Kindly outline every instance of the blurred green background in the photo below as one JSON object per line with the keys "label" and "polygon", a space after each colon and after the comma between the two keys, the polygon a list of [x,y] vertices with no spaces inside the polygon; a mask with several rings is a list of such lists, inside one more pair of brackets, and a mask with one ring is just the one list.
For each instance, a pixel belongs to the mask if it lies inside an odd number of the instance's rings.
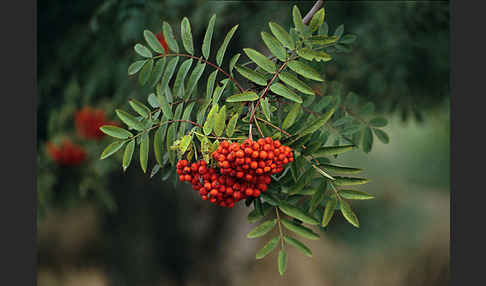
{"label": "blurred green background", "polygon": [[[372,182],[360,188],[375,195],[375,200],[352,202],[362,227],[355,229],[337,213],[320,240],[307,242],[315,255],[311,259],[290,248],[287,272],[283,278],[278,275],[275,252],[263,260],[255,260],[254,255],[265,241],[247,239],[246,234],[253,227],[247,221],[248,209],[242,204],[230,210],[217,208],[199,199],[188,186],[167,184],[157,176],[151,179],[134,165],[123,174],[118,159],[98,161],[99,154],[111,139],[85,140],[75,133],[73,113],[86,105],[104,109],[108,120],[115,120],[114,108],[127,108],[128,97],[143,100],[150,90],[138,86],[136,79],[127,77],[127,67],[135,58],[132,45],[143,40],[143,29],[160,32],[162,19],[177,27],[184,15],[190,19],[195,43],[201,43],[208,20],[213,13],[217,14],[213,43],[216,47],[234,24],[240,26],[228,49],[228,54],[239,52],[245,47],[263,49],[259,33],[268,29],[267,21],[275,21],[287,28],[291,25],[291,6],[297,4],[304,15],[313,5],[313,1],[201,1],[179,0],[158,1],[128,0],[96,1],[92,0],[74,1],[46,0],[38,3],[37,43],[38,83],[37,129],[38,253],[38,285],[267,285],[446,285],[449,281],[450,176],[449,71],[449,1],[359,1],[347,2],[325,1],[326,19],[331,31],[343,23],[346,32],[358,35],[354,51],[337,57],[322,70],[328,80],[338,79],[349,89],[375,103],[378,111],[388,118],[390,123],[385,129],[391,137],[388,146],[376,141],[371,154],[354,151],[339,157],[336,162],[359,166]],[[56,142],[66,136],[87,150],[87,159],[78,167],[62,167],[55,164],[45,153],[46,142]]]}

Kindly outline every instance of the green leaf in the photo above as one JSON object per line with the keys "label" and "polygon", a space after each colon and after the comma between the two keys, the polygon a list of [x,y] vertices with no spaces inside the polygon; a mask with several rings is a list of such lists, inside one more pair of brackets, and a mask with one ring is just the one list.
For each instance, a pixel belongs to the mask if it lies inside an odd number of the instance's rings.
{"label": "green leaf", "polygon": [[285,129],[289,128],[290,127],[294,124],[295,120],[297,117],[301,109],[301,104],[297,103],[294,103],[291,108],[289,112],[284,120],[282,124],[282,128]]}
{"label": "green leaf", "polygon": [[165,89],[167,85],[168,87],[169,82],[171,79],[175,71],[177,64],[179,60],[179,57],[174,57],[169,61],[165,70],[162,77],[161,84],[162,89],[166,90]]}
{"label": "green leaf", "polygon": [[129,104],[133,109],[135,111],[140,115],[145,118],[148,118],[151,112],[149,108],[142,103],[134,99],[130,99],[129,102]]}
{"label": "green leaf", "polygon": [[330,198],[330,199],[327,203],[324,211],[322,220],[321,225],[322,227],[326,227],[330,221],[334,213],[335,209],[337,205],[337,197],[333,194]]}
{"label": "green leaf", "polygon": [[130,164],[133,154],[135,146],[135,140],[130,140],[132,141],[129,141],[125,149],[122,162],[123,171],[127,171],[126,170]]}
{"label": "green leaf", "polygon": [[269,22],[269,26],[272,33],[282,44],[284,46],[291,50],[295,49],[295,43],[293,39],[285,29],[278,24],[274,22]]}
{"label": "green leaf", "polygon": [[270,105],[268,101],[268,97],[261,99],[260,102],[261,107],[266,119],[269,121],[271,121],[271,116]]}
{"label": "green leaf", "polygon": [[140,85],[145,85],[148,81],[149,77],[150,78],[153,67],[154,62],[151,58],[143,67],[140,72],[139,75],[138,80]]}
{"label": "green leaf", "polygon": [[312,240],[316,240],[319,239],[319,235],[314,232],[310,229],[301,225],[296,224],[293,222],[282,217],[281,222],[284,227],[293,232],[301,236]]}
{"label": "green leaf", "polygon": [[310,216],[300,209],[299,208],[289,204],[282,202],[279,206],[279,207],[285,214],[303,221],[304,222],[312,225],[316,225],[319,224],[319,221],[315,219],[316,218]]}
{"label": "green leaf", "polygon": [[198,62],[192,72],[188,80],[185,93],[186,97],[190,96],[194,90],[197,85],[197,84],[203,73],[206,66],[206,63],[200,62]]}
{"label": "green leaf", "polygon": [[302,16],[300,11],[296,4],[295,6],[294,4],[292,11],[292,17],[295,28],[298,32],[303,33],[301,34],[305,33],[305,25],[303,22]]}
{"label": "green leaf", "polygon": [[365,184],[369,182],[369,180],[365,178],[349,177],[345,177],[335,176],[335,179],[334,184],[338,186],[342,186],[357,185]]}
{"label": "green leaf", "polygon": [[184,96],[184,81],[191,66],[193,61],[194,60],[190,58],[190,59],[185,60],[181,65],[179,69],[174,83],[173,90],[175,96],[181,98]]}
{"label": "green leaf", "polygon": [[260,237],[264,235],[274,228],[276,225],[276,219],[272,219],[274,220],[267,221],[255,227],[248,233],[247,237],[250,238],[255,238]]}
{"label": "green leaf", "polygon": [[326,169],[324,170],[343,174],[354,174],[359,173],[363,170],[359,168],[346,167],[337,165],[325,164],[320,165]]}
{"label": "green leaf", "polygon": [[212,131],[214,126],[214,120],[217,114],[219,107],[217,104],[214,104],[210,110],[210,111],[207,116],[206,120],[203,126],[203,131],[205,135],[209,135]]}
{"label": "green leaf", "polygon": [[169,157],[169,161],[170,161],[173,166],[175,162],[175,155],[176,155],[174,151],[170,149],[171,146],[174,140],[176,129],[176,124],[171,124],[170,127],[168,127],[166,139],[166,148],[168,151]]}
{"label": "green leaf", "polygon": [[247,91],[242,93],[236,94],[231,96],[226,99],[226,102],[237,102],[250,101],[254,101],[258,99],[259,97],[255,92],[251,91]]}
{"label": "green leaf", "polygon": [[214,27],[215,22],[216,18],[216,14],[213,14],[210,19],[209,22],[204,38],[202,46],[202,52],[203,56],[207,59],[209,59],[210,53],[210,49],[211,43]]}
{"label": "green leaf", "polygon": [[344,145],[340,146],[330,146],[322,147],[312,154],[315,158],[327,157],[329,156],[341,154],[348,151],[353,150],[354,146],[355,145]]}
{"label": "green leaf", "polygon": [[183,136],[179,145],[179,149],[182,155],[183,154],[187,151],[187,150],[189,146],[192,141],[192,136],[188,135],[184,135],[186,136]]}
{"label": "green leaf", "polygon": [[181,34],[183,45],[186,51],[191,55],[195,54],[194,53],[193,41],[190,23],[188,18],[184,17],[181,22]]}
{"label": "green leaf", "polygon": [[314,193],[312,196],[310,201],[309,202],[309,207],[308,212],[312,214],[316,208],[323,200],[325,196],[325,193],[327,189],[327,183],[323,182],[319,187]]}
{"label": "green leaf", "polygon": [[311,87],[310,87],[305,83],[299,79],[293,73],[287,72],[282,71],[278,76],[281,81],[290,86],[305,94],[310,95],[314,95],[314,92]]}
{"label": "green leaf", "polygon": [[163,147],[165,133],[165,129],[161,126],[162,127],[159,127],[155,133],[154,138],[153,146],[156,159],[159,165],[163,166],[163,157],[164,145]]}
{"label": "green leaf", "polygon": [[318,29],[324,22],[325,15],[325,11],[324,8],[321,8],[314,14],[310,22],[309,27],[311,33],[312,33],[318,30]]}
{"label": "green leaf", "polygon": [[159,83],[157,90],[158,99],[163,113],[166,118],[170,120],[174,117],[173,116],[172,107],[170,106],[166,96],[163,95],[160,90],[161,86]]}
{"label": "green leaf", "polygon": [[140,61],[136,61],[131,64],[128,69],[128,75],[132,75],[137,73],[144,65],[147,61],[148,60],[138,60]]}
{"label": "green leaf", "polygon": [[249,80],[257,84],[262,86],[266,86],[267,84],[267,82],[264,76],[261,74],[255,71],[250,69],[243,66],[236,66],[236,70],[243,76]]}
{"label": "green leaf", "polygon": [[366,127],[364,130],[362,140],[362,146],[363,150],[365,153],[369,153],[371,151],[373,142],[373,135],[372,131],[370,127]]}
{"label": "green leaf", "polygon": [[263,258],[268,254],[275,249],[278,244],[280,237],[277,236],[277,237],[272,238],[267,244],[256,253],[256,259],[261,259]]}
{"label": "green leaf", "polygon": [[287,55],[285,48],[282,45],[275,37],[270,34],[266,32],[261,32],[261,36],[265,44],[271,53],[280,60],[282,61],[286,61]]}
{"label": "green leaf", "polygon": [[[192,110],[194,107],[196,103],[197,102],[190,102],[192,103],[188,104],[184,110],[181,120],[190,120],[190,117]],[[187,124],[189,124],[190,123],[182,122],[180,124],[180,134],[184,134]]]}
{"label": "green leaf", "polygon": [[133,135],[132,133],[122,128],[115,126],[109,125],[105,125],[100,127],[100,130],[104,133],[110,136],[120,139],[126,139],[132,137]]}
{"label": "green leaf", "polygon": [[370,125],[374,127],[383,127],[387,125],[388,124],[388,120],[385,118],[381,117],[378,117],[371,119],[369,122]]}
{"label": "green leaf", "polygon": [[221,66],[224,56],[226,50],[229,43],[229,42],[234,34],[239,25],[235,25],[226,35],[221,46],[220,47],[217,52],[216,58],[216,62],[218,66]]}
{"label": "green leaf", "polygon": [[339,194],[342,198],[354,200],[365,200],[372,199],[375,197],[367,192],[354,190],[348,189],[341,189],[340,191],[339,189]]}
{"label": "green leaf", "polygon": [[340,209],[343,215],[349,223],[358,228],[359,228],[359,222],[357,217],[355,214],[352,210],[350,205],[345,201],[344,200],[340,200]]}
{"label": "green leaf", "polygon": [[148,48],[141,44],[138,43],[134,46],[134,50],[141,56],[146,58],[150,58],[152,57],[152,53],[151,52]]}
{"label": "green leaf", "polygon": [[221,136],[223,133],[225,127],[226,115],[226,107],[224,104],[223,106],[215,117],[214,128],[214,132],[216,135],[217,136]]}
{"label": "green leaf", "polygon": [[340,38],[342,35],[344,31],[344,24],[341,24],[341,25],[337,27],[333,35],[337,37],[338,38]]}
{"label": "green leaf", "polygon": [[154,34],[149,30],[144,30],[144,37],[146,41],[150,48],[156,52],[162,54],[166,53],[165,52],[162,46]]}
{"label": "green leaf", "polygon": [[124,145],[126,141],[121,141],[121,140],[119,141],[115,141],[110,144],[105,148],[100,157],[100,159],[104,159],[107,158],[113,154],[117,151]]}
{"label": "green leaf", "polygon": [[197,113],[196,122],[199,124],[203,124],[203,120],[204,120],[205,113],[207,109],[211,103],[211,101],[209,100],[205,100],[203,104],[201,104],[199,108]]}
{"label": "green leaf", "polygon": [[166,59],[167,58],[162,58],[156,62],[150,77],[148,83],[149,81],[150,86],[153,87],[159,82],[161,78],[165,67]]}
{"label": "green leaf", "polygon": [[278,258],[278,268],[280,275],[283,275],[286,269],[287,261],[287,255],[285,251],[283,249],[279,251]]}
{"label": "green leaf", "polygon": [[211,98],[213,94],[214,86],[214,85],[218,71],[219,70],[214,70],[209,76],[207,81],[206,94],[207,98]]}
{"label": "green leaf", "polygon": [[281,96],[287,99],[297,103],[301,103],[303,102],[302,98],[293,91],[282,84],[278,82],[273,84],[270,88],[270,90],[276,94]]}
{"label": "green leaf", "polygon": [[388,144],[389,142],[389,138],[388,134],[383,131],[383,130],[375,128],[373,128],[373,130],[375,134],[380,141],[385,144]]}
{"label": "green leaf", "polygon": [[314,133],[316,131],[326,124],[329,119],[330,119],[334,112],[334,108],[332,108],[314,121],[307,127],[301,132],[300,132],[299,136],[302,137],[308,134]]}
{"label": "green leaf", "polygon": [[338,37],[334,36],[320,35],[316,35],[318,36],[313,36],[308,39],[309,42],[314,45],[323,45],[323,46],[335,43],[338,41]]}
{"label": "green leaf", "polygon": [[331,175],[328,174],[323,170],[317,166],[316,165],[312,165],[312,167],[322,175],[327,178],[331,180],[335,180],[334,179]]}
{"label": "green leaf", "polygon": [[221,96],[229,81],[229,79],[227,78],[219,82],[224,84],[221,86],[217,85],[214,91],[213,98],[212,97],[212,102],[213,104],[217,104],[218,103]]}
{"label": "green leaf", "polygon": [[132,115],[122,110],[118,109],[115,112],[122,122],[126,124],[128,126],[138,131],[144,130],[144,125]]}
{"label": "green leaf", "polygon": [[234,132],[239,115],[238,113],[235,113],[231,118],[228,123],[226,130],[226,134],[228,137],[232,137]]}
{"label": "green leaf", "polygon": [[368,102],[360,109],[359,113],[362,117],[363,116],[373,113],[375,109],[373,102]]}
{"label": "green leaf", "polygon": [[292,245],[309,257],[312,257],[312,253],[310,249],[301,242],[291,237],[284,235],[284,240],[288,243]]}
{"label": "green leaf", "polygon": [[149,132],[145,133],[141,136],[140,151],[140,164],[142,169],[144,173],[146,173],[147,167],[148,156],[149,150],[149,137],[148,133]]}
{"label": "green leaf", "polygon": [[341,38],[339,42],[343,44],[350,44],[354,42],[357,38],[357,36],[353,34],[347,34],[345,35]]}
{"label": "green leaf", "polygon": [[236,64],[238,60],[241,55],[242,54],[238,53],[234,55],[231,59],[229,63],[229,72],[232,76],[233,73],[232,72],[235,67]]}
{"label": "green leaf", "polygon": [[265,56],[259,52],[253,49],[249,48],[244,48],[243,50],[248,57],[261,68],[266,71],[273,74],[277,71],[277,69],[275,63],[270,60]]}
{"label": "green leaf", "polygon": [[175,53],[179,53],[179,47],[173,32],[172,28],[169,23],[168,23],[165,21],[164,20],[162,30],[168,46],[170,50],[174,52]]}
{"label": "green leaf", "polygon": [[305,47],[301,48],[296,50],[296,51],[299,56],[305,59],[310,61],[315,60],[319,62],[321,61],[326,62],[332,60],[332,57],[328,54],[322,51],[318,51]]}
{"label": "green leaf", "polygon": [[324,81],[324,80],[321,76],[316,70],[300,61],[294,60],[289,62],[288,63],[288,67],[295,72],[300,75],[309,79],[311,79],[317,81]]}

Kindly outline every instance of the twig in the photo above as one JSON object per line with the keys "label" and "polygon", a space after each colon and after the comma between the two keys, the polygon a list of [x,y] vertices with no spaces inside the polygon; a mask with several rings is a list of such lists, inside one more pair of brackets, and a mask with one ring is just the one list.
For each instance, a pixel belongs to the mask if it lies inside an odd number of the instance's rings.
{"label": "twig", "polygon": [[281,128],[275,125],[270,122],[258,117],[255,117],[256,119],[261,121],[266,124],[278,130],[282,133],[286,135],[287,136],[291,137],[292,135]]}
{"label": "twig", "polygon": [[303,23],[306,24],[310,21],[314,14],[323,6],[324,2],[324,0],[318,0],[309,11],[303,19]]}

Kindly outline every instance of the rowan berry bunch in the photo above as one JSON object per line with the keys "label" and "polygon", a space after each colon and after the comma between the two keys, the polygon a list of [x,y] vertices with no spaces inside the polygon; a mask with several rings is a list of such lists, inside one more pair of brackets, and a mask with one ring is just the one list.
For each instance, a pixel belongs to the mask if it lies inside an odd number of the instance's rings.
{"label": "rowan berry bunch", "polygon": [[212,154],[212,158],[218,162],[219,170],[207,166],[207,162],[203,160],[190,164],[186,159],[179,160],[177,164],[177,173],[181,182],[190,182],[195,190],[199,191],[202,199],[223,207],[227,207],[232,208],[236,202],[252,197],[258,197],[268,189],[268,185],[271,181],[271,175],[279,173],[283,170],[283,166],[293,161],[293,155],[290,147],[281,145],[279,140],[274,140],[268,136],[257,141],[246,139],[242,144],[223,141]]}
{"label": "rowan berry bunch", "polygon": [[[117,115],[129,128],[101,127],[102,131],[117,139],[103,150],[101,159],[107,158],[124,147],[122,167],[125,171],[131,163],[136,146],[140,146],[139,159],[142,170],[148,171],[150,147],[154,152],[155,162],[151,172],[151,177],[160,172],[164,181],[172,177],[176,186],[179,181],[190,183],[203,199],[222,207],[232,208],[238,201],[245,200],[245,206],[254,206],[247,219],[252,223],[264,219],[273,210],[275,215],[256,227],[248,234],[249,238],[259,237],[268,233],[278,225],[279,235],[270,240],[255,256],[261,259],[280,245],[277,270],[283,275],[287,262],[286,245],[292,245],[310,257],[313,253],[300,241],[284,234],[284,229],[308,239],[316,239],[320,236],[303,224],[315,226],[323,230],[328,224],[337,208],[347,221],[355,227],[359,227],[359,221],[347,200],[368,199],[373,197],[364,192],[341,187],[365,184],[369,181],[365,178],[340,176],[359,173],[362,169],[331,164],[337,155],[361,147],[366,154],[371,150],[374,136],[384,143],[388,143],[388,136],[381,128],[387,124],[387,120],[373,115],[374,105],[363,101],[351,92],[343,94],[343,88],[336,82],[327,82],[321,68],[337,53],[350,50],[356,36],[343,33],[343,26],[338,27],[330,36],[324,10],[315,7],[303,18],[298,7],[294,6],[292,10],[293,27],[289,30],[274,22],[269,23],[270,31],[262,31],[261,38],[271,57],[249,47],[243,50],[248,62],[239,62],[243,52],[232,55],[228,66],[223,65],[227,47],[236,32],[238,24],[228,31],[216,52],[211,42],[217,15],[211,16],[201,47],[201,56],[195,48],[189,19],[183,17],[180,27],[181,42],[177,40],[171,25],[164,20],[161,33],[155,34],[149,30],[142,32],[147,46],[138,42],[133,48],[140,57],[127,68],[130,76],[137,74],[140,85],[156,89],[146,97],[149,106],[132,98],[128,103],[137,115],[121,110],[116,111]],[[253,133],[258,132],[259,139],[253,142]],[[204,88],[199,85],[201,78],[205,78]],[[206,69],[211,69],[210,73],[204,76]]]}

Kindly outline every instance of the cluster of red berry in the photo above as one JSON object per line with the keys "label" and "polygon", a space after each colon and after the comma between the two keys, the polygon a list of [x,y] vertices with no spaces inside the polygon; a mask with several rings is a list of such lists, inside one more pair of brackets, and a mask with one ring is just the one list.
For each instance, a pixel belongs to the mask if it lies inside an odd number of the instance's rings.
{"label": "cluster of red berry", "polygon": [[77,131],[79,135],[85,139],[94,139],[98,140],[104,137],[105,134],[98,128],[104,125],[110,125],[119,126],[116,122],[107,121],[105,112],[101,109],[97,109],[87,106],[86,106],[81,109],[75,113],[74,117],[75,125]]}
{"label": "cluster of red berry", "polygon": [[60,146],[56,146],[54,143],[48,142],[46,146],[47,152],[52,159],[60,165],[67,166],[75,166],[81,164],[85,160],[86,156],[86,152],[84,148],[71,142],[68,138],[64,138]]}
{"label": "cluster of red berry", "polygon": [[255,142],[248,138],[241,144],[235,142],[231,144],[227,141],[223,141],[213,153],[212,156],[217,162],[219,168],[219,172],[214,168],[208,167],[206,162],[203,160],[190,164],[187,160],[180,160],[177,164],[177,171],[180,181],[185,181],[190,182],[195,190],[198,190],[203,200],[208,200],[213,203],[223,207],[233,207],[235,202],[251,197],[257,197],[267,190],[267,186],[271,181],[271,175],[282,171],[284,165],[294,161],[291,148],[283,145],[277,140],[268,137]]}

